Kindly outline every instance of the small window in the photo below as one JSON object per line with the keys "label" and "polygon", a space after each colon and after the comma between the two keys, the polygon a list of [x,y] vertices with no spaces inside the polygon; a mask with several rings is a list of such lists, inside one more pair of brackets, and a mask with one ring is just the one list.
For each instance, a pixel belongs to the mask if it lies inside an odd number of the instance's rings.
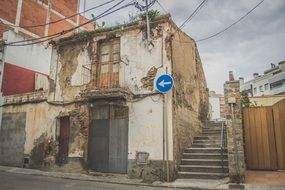
{"label": "small window", "polygon": [[257,94],[257,88],[254,88],[254,94]]}
{"label": "small window", "polygon": [[263,92],[263,86],[259,86],[259,91],[262,92]]}
{"label": "small window", "polygon": [[265,89],[266,92],[269,88],[269,84],[268,83],[264,85]]}

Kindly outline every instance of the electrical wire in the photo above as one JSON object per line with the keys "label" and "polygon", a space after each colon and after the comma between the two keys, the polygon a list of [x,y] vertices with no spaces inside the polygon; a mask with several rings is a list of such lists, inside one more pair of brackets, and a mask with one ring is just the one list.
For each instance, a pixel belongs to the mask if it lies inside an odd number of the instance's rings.
{"label": "electrical wire", "polygon": [[[252,12],[266,0],[262,0],[244,15],[241,17],[236,21],[224,29],[214,34],[204,38],[197,40],[195,41],[198,42],[199,42],[207,40],[215,37],[226,31],[236,24],[242,20]],[[183,41],[173,40],[181,43],[194,43],[194,41]]]}
{"label": "electrical wire", "polygon": [[[64,30],[60,32],[50,35],[37,38],[30,39],[26,40],[24,40],[13,42],[6,44],[8,46],[21,46],[32,45],[37,43],[41,43],[55,38],[70,32],[85,25],[95,21],[96,20],[100,19],[108,15],[126,7],[127,7],[134,4],[130,3],[129,3],[115,10],[108,13],[108,11],[109,11],[116,7],[125,1],[126,0],[121,0],[120,2],[108,9],[99,15],[97,17],[86,22],[77,26],[67,30]],[[30,41],[39,40],[41,39],[45,39],[43,40],[26,44],[16,44],[19,43],[28,42]]]}
{"label": "electrical wire", "polygon": [[[58,37],[63,35],[72,31],[89,23],[104,17],[113,13],[117,11],[132,5],[135,5],[136,7],[136,3],[131,3],[135,1],[133,1],[115,10],[108,13],[108,11],[109,11],[120,4],[126,0],[123,0],[121,1],[112,7],[110,8],[106,11],[102,13],[98,16],[96,18],[92,19],[87,22],[75,27],[68,30],[64,30],[58,33],[53,34],[48,36],[45,36],[34,39],[25,40],[14,42],[12,42],[4,45],[11,46],[26,46],[40,43],[51,40]],[[40,40],[38,39],[43,39],[45,40],[43,40],[30,43],[24,44],[18,44],[16,43],[21,43],[29,41]],[[155,0],[154,1],[147,5],[148,6],[153,6],[153,3],[157,1]],[[46,39],[43,38],[48,38]]]}
{"label": "electrical wire", "polygon": [[[75,27],[68,30],[64,30],[61,32],[51,35],[38,38],[34,39],[18,41],[16,42],[12,42],[4,45],[11,46],[26,46],[40,43],[51,40],[65,34],[74,30],[89,23],[104,17],[122,9],[132,5],[136,5],[136,3],[134,3],[134,0],[123,6],[119,8],[108,13],[108,11],[112,10],[112,9],[120,4],[126,0],[123,0],[118,3],[110,8],[106,11],[102,13],[98,16],[96,18],[92,19],[87,22]],[[42,39],[44,38],[48,38],[43,40],[30,43],[24,44],[17,44],[15,43],[20,43],[30,41]],[[156,0],[155,0],[148,5],[146,6],[152,6],[153,4]]]}
{"label": "electrical wire", "polygon": [[199,42],[207,40],[219,35],[224,32],[231,28],[233,26],[240,22],[242,20],[252,12],[266,0],[263,0],[261,1],[249,11],[243,16],[241,17],[236,21],[224,29],[214,34],[204,38],[198,40],[195,42]]}
{"label": "electrical wire", "polygon": [[179,26],[179,29],[181,29],[189,22],[193,19],[196,15],[203,7],[208,1],[209,0],[203,0],[199,5],[189,17]]}
{"label": "electrical wire", "polygon": [[53,21],[48,23],[35,25],[21,25],[17,26],[12,24],[8,24],[0,23],[1,24],[6,25],[12,27],[30,28],[32,28],[39,27],[51,24],[53,24],[69,19],[78,15],[81,14],[85,13],[90,11],[101,7],[110,3],[114,2],[116,0],[111,0],[109,1],[99,5],[83,11],[69,16],[67,17],[65,17],[61,19]]}
{"label": "electrical wire", "polygon": [[160,0],[158,0],[156,1],[162,10],[167,14],[170,12],[166,10],[159,1]]}
{"label": "electrical wire", "polygon": [[145,11],[150,8],[155,4],[156,1],[157,3],[157,0],[154,0],[152,1],[147,5],[144,6],[139,4],[136,0],[135,3],[135,7],[141,11]]}

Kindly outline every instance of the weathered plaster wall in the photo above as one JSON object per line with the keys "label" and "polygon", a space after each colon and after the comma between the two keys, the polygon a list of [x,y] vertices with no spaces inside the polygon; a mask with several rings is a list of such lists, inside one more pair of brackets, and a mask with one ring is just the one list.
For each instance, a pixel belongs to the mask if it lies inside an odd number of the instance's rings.
{"label": "weathered plaster wall", "polygon": [[173,101],[173,130],[174,152],[174,158],[177,164],[179,164],[183,149],[191,146],[194,136],[200,133],[208,111],[208,100],[205,77],[197,48],[194,41],[184,33],[177,31],[173,37],[172,42],[172,46],[169,47],[172,52],[173,66],[173,75],[175,82]]}
{"label": "weathered plaster wall", "polygon": [[[82,158],[83,162],[87,163],[87,137],[89,122],[88,107],[85,105],[80,105],[74,104],[66,106],[62,105],[52,105],[46,102],[43,102],[35,104],[25,104],[4,106],[3,111],[4,114],[11,113],[25,113],[26,117],[24,129],[25,129],[25,140],[23,152],[24,156],[30,159],[30,162],[27,167],[43,168],[53,166],[53,170],[58,170],[61,168],[54,167],[58,150],[59,122],[58,118],[62,116],[70,116],[70,126],[69,149],[69,158]],[[69,171],[65,167],[65,171]],[[72,171],[72,165],[70,169]]]}
{"label": "weathered plaster wall", "polygon": [[129,110],[129,154],[128,159],[136,159],[136,152],[149,152],[149,159],[154,160],[162,160],[163,148],[163,116],[162,95],[157,95],[155,96],[149,97],[137,102],[128,102]]}
{"label": "weathered plaster wall", "polygon": [[[130,112],[129,115],[129,175],[132,177],[140,177],[147,181],[166,179],[166,172],[163,168],[168,156],[170,171],[171,179],[173,179],[172,175],[174,170],[173,157],[172,121],[172,92],[168,93],[165,97],[165,102],[163,102],[163,95],[150,95],[156,92],[153,85],[155,78],[162,74],[171,74],[172,70],[171,61],[168,57],[165,41],[166,36],[168,35],[166,31],[169,26],[166,24],[156,26],[152,29],[153,37],[153,46],[147,46],[144,39],[145,33],[139,30],[130,31],[121,36],[121,57],[122,61],[120,65],[120,86],[127,88],[134,94],[151,94],[145,98],[128,102]],[[149,162],[141,165],[137,163],[136,152],[145,152],[149,154],[148,158]],[[168,131],[168,151],[163,150],[164,146],[163,143],[166,138],[163,128]],[[166,152],[169,152],[167,157]]]}
{"label": "weathered plaster wall", "polygon": [[[153,32],[155,35],[152,42],[153,46],[148,47],[143,39],[144,33],[139,30],[134,30],[128,32],[121,36],[121,53],[122,61],[120,65],[120,86],[130,89],[131,92],[135,94],[150,94],[156,92],[153,85],[156,77],[162,74],[168,73],[171,74],[171,60],[168,59],[166,49],[164,48],[165,44],[164,38],[166,37],[167,33],[163,32]],[[129,103],[130,111],[130,119],[129,123],[130,127],[130,138],[129,149],[131,152],[130,159],[135,158],[135,151],[144,151],[150,153],[149,159],[156,160],[163,160],[163,102],[162,95],[151,95],[148,97],[138,101]],[[168,94],[168,98],[166,104],[168,124],[169,159],[173,160],[172,137],[172,96]],[[164,31],[169,26],[165,24],[152,29],[155,31],[160,30],[164,27]]]}
{"label": "weathered plaster wall", "polygon": [[70,45],[66,45],[60,46],[57,50],[52,52],[51,73],[50,78],[54,81],[53,88],[55,89],[54,92],[52,90],[49,98],[55,101],[72,101],[78,97],[81,90],[85,89],[85,85],[83,85],[82,74],[83,65],[90,65],[91,61],[90,57],[88,53],[88,46],[89,44],[85,41],[81,42],[74,43]]}
{"label": "weathered plaster wall", "polygon": [[[163,159],[162,150],[162,142],[163,135],[162,131],[163,125],[163,118],[159,110],[163,109],[162,99],[155,101],[158,97],[151,94],[155,92],[153,85],[154,78],[161,74],[171,73],[171,60],[169,59],[165,47],[165,38],[167,34],[162,32],[162,27],[168,27],[165,23],[164,25],[158,25],[153,28],[153,45],[148,46],[144,39],[144,33],[141,29],[129,30],[115,33],[113,32],[108,32],[96,35],[92,38],[89,38],[89,43],[84,40],[80,40],[77,42],[64,44],[58,47],[57,51],[53,51],[53,63],[51,67],[51,74],[50,78],[56,81],[55,88],[55,97],[52,92],[49,99],[59,101],[71,101],[78,97],[80,92],[91,90],[98,89],[96,81],[97,77],[96,64],[98,63],[97,50],[102,40],[106,41],[115,37],[120,39],[120,53],[121,59],[119,71],[119,79],[120,87],[129,90],[132,94],[147,96],[149,93],[149,98],[143,99],[133,103],[132,101],[129,102],[130,108],[136,117],[134,121],[130,119],[130,137],[132,139],[129,144],[129,148],[131,152],[130,159],[135,157],[135,151],[142,151],[150,152],[150,159],[159,160]],[[172,139],[172,96],[169,95],[166,108],[168,109],[166,118],[168,119],[169,159],[173,160]],[[82,85],[81,80],[82,65],[88,65],[92,64],[92,71],[90,83],[86,85]],[[149,128],[153,128],[154,133],[142,135],[141,131],[149,131]],[[151,123],[146,122],[146,117],[153,122]],[[155,114],[151,113],[147,115],[148,112],[154,110]],[[158,147],[162,151],[156,151]],[[142,115],[142,112],[147,114]],[[130,118],[133,117],[130,113]]]}

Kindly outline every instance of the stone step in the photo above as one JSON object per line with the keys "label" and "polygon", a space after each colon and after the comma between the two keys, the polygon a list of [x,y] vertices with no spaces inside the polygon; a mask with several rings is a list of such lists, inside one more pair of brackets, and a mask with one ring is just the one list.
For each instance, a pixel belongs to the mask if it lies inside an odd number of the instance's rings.
{"label": "stone step", "polygon": [[222,127],[203,127],[202,130],[220,130],[221,132]]}
{"label": "stone step", "polygon": [[[182,156],[183,159],[221,159],[222,157],[222,155],[219,153],[183,153]],[[227,159],[227,154],[223,154],[223,157],[225,159]]]}
{"label": "stone step", "polygon": [[221,131],[212,131],[206,130],[208,131],[202,131],[201,135],[202,134],[217,134],[221,135]]}
{"label": "stone step", "polygon": [[219,179],[223,178],[227,176],[227,174],[219,173],[211,173],[195,172],[178,172],[178,178],[182,178],[186,179],[184,178],[199,179]]}
{"label": "stone step", "polygon": [[[208,128],[215,127],[222,127],[223,124],[221,123],[216,123],[214,124],[208,124],[204,127],[210,127]],[[225,124],[224,125],[225,127]]]}
{"label": "stone step", "polygon": [[219,135],[202,135],[194,137],[194,141],[197,140],[221,140],[221,136]]}
{"label": "stone step", "polygon": [[195,136],[194,138],[194,142],[196,140],[209,140],[210,138],[206,136]]}
{"label": "stone step", "polygon": [[213,144],[215,143],[211,144],[199,143],[195,143],[191,146],[194,148],[218,148],[221,146],[218,144]]}
{"label": "stone step", "polygon": [[224,166],[225,167],[219,166],[211,166],[195,165],[180,165],[179,167],[179,171],[186,172],[199,172],[216,173],[228,173],[228,167]]}
{"label": "stone step", "polygon": [[223,166],[221,165],[227,166],[228,164],[228,160],[224,159],[226,160],[218,159],[181,159],[181,165],[201,165],[218,166]]}
{"label": "stone step", "polygon": [[[183,151],[186,153],[221,153],[221,149],[219,148],[187,148]],[[223,152],[226,153],[227,151],[227,149],[224,149]]]}
{"label": "stone step", "polygon": [[219,137],[222,135],[219,133],[206,132],[202,132],[201,135],[202,136],[212,136]]}
{"label": "stone step", "polygon": [[216,144],[220,145],[221,144],[221,140],[219,139],[211,140],[207,139],[209,140],[194,140],[193,144],[198,143],[199,144],[200,143],[204,144],[202,143],[207,144]]}

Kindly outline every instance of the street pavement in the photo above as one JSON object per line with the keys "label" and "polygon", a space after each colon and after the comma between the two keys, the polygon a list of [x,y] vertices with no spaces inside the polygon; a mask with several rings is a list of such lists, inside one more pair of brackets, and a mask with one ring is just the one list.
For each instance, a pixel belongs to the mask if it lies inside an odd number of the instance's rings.
{"label": "street pavement", "polygon": [[0,190],[162,190],[166,189],[171,190],[171,188],[157,187],[138,186],[132,185],[127,185],[117,184],[98,182],[75,180],[60,178],[49,177],[45,176],[39,176],[22,174],[12,173],[0,171]]}

